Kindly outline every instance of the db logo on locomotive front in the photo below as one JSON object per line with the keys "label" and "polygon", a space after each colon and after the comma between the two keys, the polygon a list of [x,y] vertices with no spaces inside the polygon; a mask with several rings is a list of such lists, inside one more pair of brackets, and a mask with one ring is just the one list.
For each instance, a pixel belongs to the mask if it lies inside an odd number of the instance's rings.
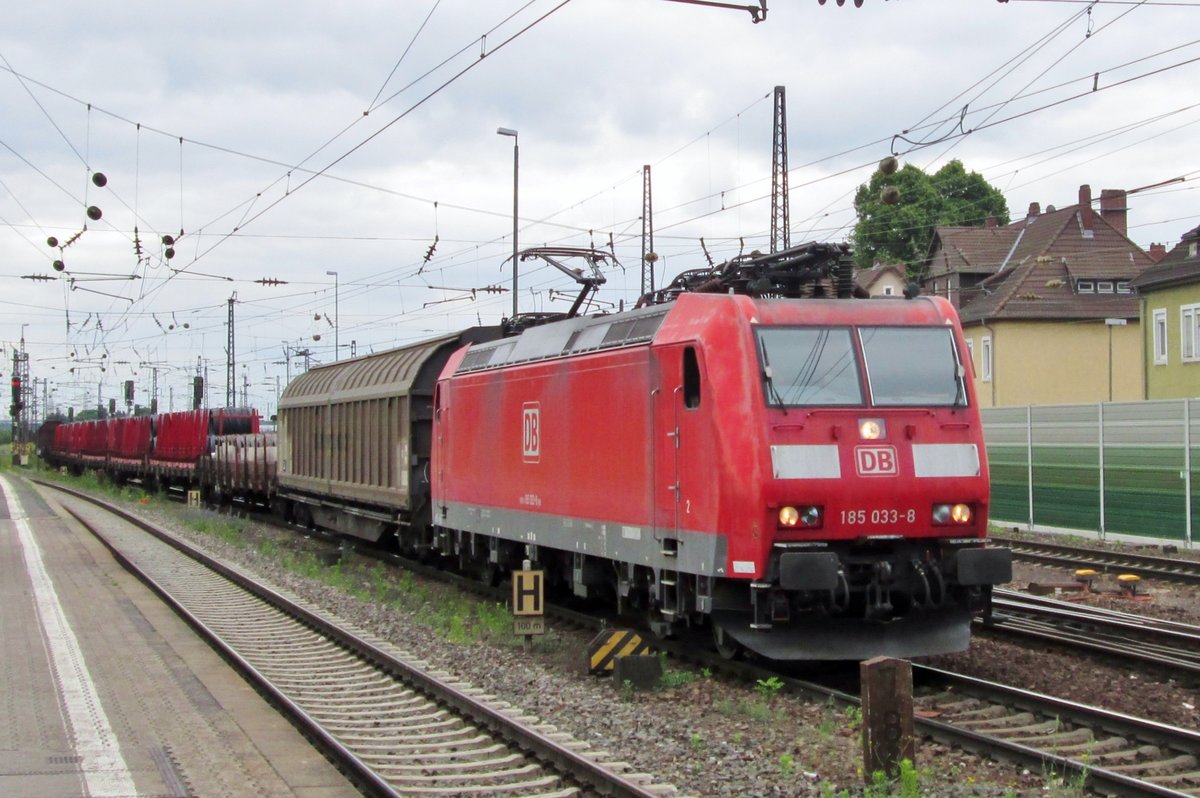
{"label": "db logo on locomotive front", "polygon": [[523,404],[523,431],[522,435],[523,447],[523,461],[529,463],[537,463],[540,458],[540,403],[536,402]]}
{"label": "db logo on locomotive front", "polygon": [[857,474],[861,476],[895,476],[898,472],[896,451],[894,447],[888,446],[860,446],[855,448],[855,459]]}

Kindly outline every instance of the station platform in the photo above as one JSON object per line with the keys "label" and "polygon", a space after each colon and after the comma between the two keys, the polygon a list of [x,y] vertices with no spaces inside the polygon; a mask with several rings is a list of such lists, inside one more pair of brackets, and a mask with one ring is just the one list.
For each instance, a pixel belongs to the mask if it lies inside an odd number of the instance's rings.
{"label": "station platform", "polygon": [[0,682],[0,795],[9,798],[106,798],[220,796],[297,796],[301,798],[339,798],[361,795],[348,781],[169,609],[114,560],[106,548],[62,511],[52,491],[42,491],[10,471],[0,473]]}

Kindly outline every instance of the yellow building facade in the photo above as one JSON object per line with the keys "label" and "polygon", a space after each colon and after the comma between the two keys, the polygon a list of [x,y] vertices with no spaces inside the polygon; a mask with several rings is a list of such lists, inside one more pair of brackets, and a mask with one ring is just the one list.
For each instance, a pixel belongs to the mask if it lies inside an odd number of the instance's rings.
{"label": "yellow building facade", "polygon": [[981,407],[1092,403],[1108,401],[1133,401],[1145,398],[1143,386],[1144,356],[1141,330],[1137,319],[1051,321],[998,320],[987,324],[968,324],[963,328],[971,350],[976,394]]}

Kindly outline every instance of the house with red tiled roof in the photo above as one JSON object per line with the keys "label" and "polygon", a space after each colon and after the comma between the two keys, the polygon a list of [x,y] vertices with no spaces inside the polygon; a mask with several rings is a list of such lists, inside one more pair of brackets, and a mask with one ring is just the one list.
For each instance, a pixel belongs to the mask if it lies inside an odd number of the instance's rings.
{"label": "house with red tiled roof", "polygon": [[856,288],[869,297],[885,296],[903,296],[908,281],[905,264],[884,264],[876,263],[869,269],[860,269],[855,271],[854,278]]}
{"label": "house with red tiled roof", "polygon": [[[985,226],[956,227],[948,226],[936,226],[926,267],[921,281],[923,293],[947,297],[957,308],[977,294],[979,284],[999,271],[1021,236],[1020,223],[998,227],[994,218],[989,218]],[[1031,213],[1040,212],[1036,203],[1031,208]]]}
{"label": "house with red tiled roof", "polygon": [[977,392],[983,406],[1081,403],[1143,399],[1139,302],[1129,283],[1154,262],[1127,234],[1126,193],[1118,190],[1102,191],[1099,212],[1093,206],[1090,186],[1083,185],[1076,205],[1043,210],[1033,202],[1025,219],[1000,227],[966,228],[937,227],[922,281],[924,291],[948,297],[957,306],[972,352]]}
{"label": "house with red tiled roof", "polygon": [[1131,281],[1140,298],[1143,329],[1142,333],[1145,368],[1145,397],[1149,399],[1172,399],[1200,397],[1200,226],[1183,234],[1181,241],[1160,260]]}

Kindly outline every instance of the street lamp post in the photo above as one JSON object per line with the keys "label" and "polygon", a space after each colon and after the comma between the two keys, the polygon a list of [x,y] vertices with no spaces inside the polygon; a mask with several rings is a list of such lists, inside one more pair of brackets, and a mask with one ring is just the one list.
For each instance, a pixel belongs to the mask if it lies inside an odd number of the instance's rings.
{"label": "street lamp post", "polygon": [[335,333],[335,363],[339,358],[340,351],[338,346],[339,330],[338,292],[338,271],[334,270],[328,270],[325,274],[335,277],[335,317],[334,321]]}
{"label": "street lamp post", "polygon": [[513,153],[513,232],[512,236],[513,252],[513,304],[512,315],[515,320],[518,312],[518,188],[519,163],[518,131],[507,128],[501,127],[497,129],[497,134],[504,136],[510,136],[514,138]]}
{"label": "street lamp post", "polygon": [[1113,326],[1126,326],[1127,320],[1123,318],[1105,318],[1105,324],[1107,328],[1108,336],[1108,398],[1109,402],[1113,402]]}

